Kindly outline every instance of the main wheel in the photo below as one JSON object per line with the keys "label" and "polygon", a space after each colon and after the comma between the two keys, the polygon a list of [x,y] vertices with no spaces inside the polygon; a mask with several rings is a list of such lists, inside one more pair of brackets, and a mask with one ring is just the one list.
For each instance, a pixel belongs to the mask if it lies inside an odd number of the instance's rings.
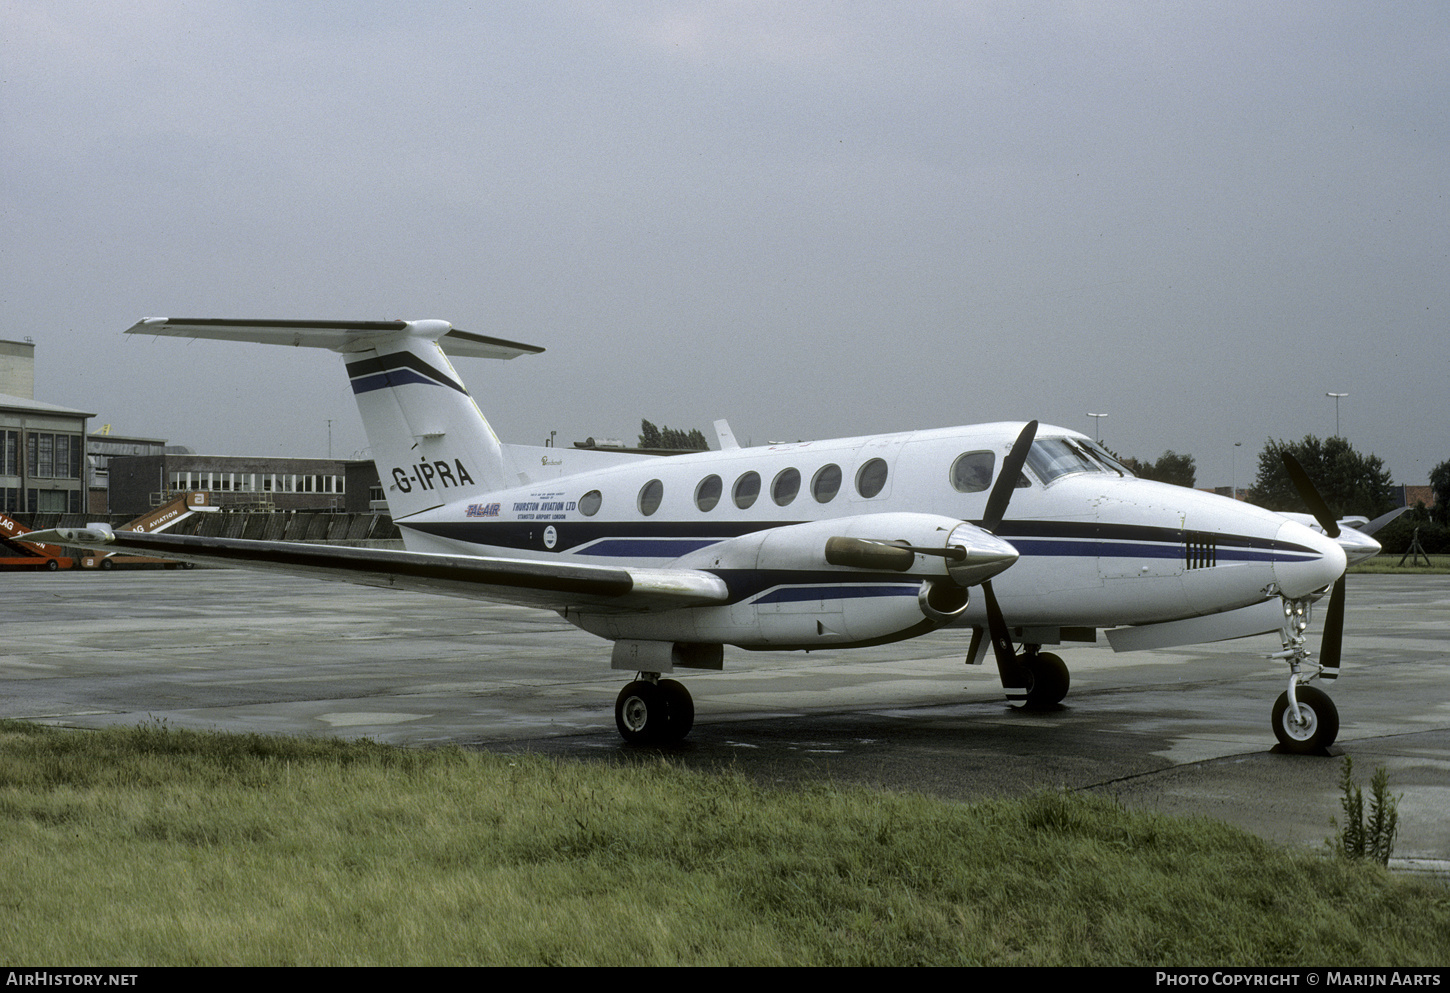
{"label": "main wheel", "polygon": [[1290,708],[1287,691],[1280,694],[1272,709],[1272,725],[1277,739],[1288,751],[1299,754],[1321,753],[1336,740],[1339,727],[1339,718],[1336,707],[1328,695],[1313,686],[1297,687],[1296,698],[1302,721],[1297,723]]}
{"label": "main wheel", "polygon": [[616,699],[615,714],[618,731],[625,740],[632,744],[644,744],[651,743],[661,736],[667,721],[667,703],[657,685],[645,680],[635,680],[625,686]]}
{"label": "main wheel", "polygon": [[1027,673],[1027,693],[1024,704],[1030,708],[1044,708],[1056,705],[1067,695],[1070,685],[1070,673],[1064,661],[1057,654],[1041,652],[1024,656],[1021,662]]}
{"label": "main wheel", "polygon": [[665,700],[667,721],[666,736],[662,740],[676,742],[683,739],[692,730],[695,714],[695,710],[692,697],[683,683],[672,679],[664,679],[659,682],[658,688]]}

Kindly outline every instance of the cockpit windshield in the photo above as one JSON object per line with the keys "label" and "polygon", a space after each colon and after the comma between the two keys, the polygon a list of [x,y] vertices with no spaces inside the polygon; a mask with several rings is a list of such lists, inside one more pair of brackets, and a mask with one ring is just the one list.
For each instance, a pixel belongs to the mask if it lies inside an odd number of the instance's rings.
{"label": "cockpit windshield", "polygon": [[1079,442],[1093,457],[1106,464],[1109,470],[1133,479],[1136,475],[1130,469],[1095,441]]}
{"label": "cockpit windshield", "polygon": [[1110,468],[1108,463],[1112,457],[1093,451],[1090,456],[1088,447],[1075,440],[1059,438],[1039,438],[1033,442],[1027,457],[1027,464],[1044,484],[1049,484],[1058,477],[1075,473],[1089,472],[1098,473],[1117,472],[1117,467]]}

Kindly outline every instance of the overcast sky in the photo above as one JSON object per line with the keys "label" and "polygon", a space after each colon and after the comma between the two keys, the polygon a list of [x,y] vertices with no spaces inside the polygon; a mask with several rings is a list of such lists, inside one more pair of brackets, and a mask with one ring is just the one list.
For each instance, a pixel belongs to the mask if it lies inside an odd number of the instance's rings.
{"label": "overcast sky", "polygon": [[368,446],[339,359],[330,352],[122,336],[139,317],[444,318],[462,329],[545,346],[543,356],[456,364],[501,437],[515,442],[637,436],[640,420],[702,430],[726,416],[742,441],[828,437],[1028,417],[1089,432],[1098,412],[1106,444],[1124,455],[1193,454],[1201,485],[1248,485],[1266,439],[1333,435],[1337,391],[1342,433],[1413,485],[1450,454],[1450,3],[1433,2],[749,2],[295,2],[287,0],[0,0],[1,337],[36,340],[36,399],[97,412],[95,423],[217,454],[326,455],[352,456]]}

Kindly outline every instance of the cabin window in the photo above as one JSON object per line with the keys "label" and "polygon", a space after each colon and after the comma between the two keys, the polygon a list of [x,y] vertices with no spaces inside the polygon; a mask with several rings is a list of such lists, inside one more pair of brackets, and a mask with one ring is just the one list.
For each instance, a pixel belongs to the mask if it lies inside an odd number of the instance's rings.
{"label": "cabin window", "polygon": [[658,510],[662,499],[663,491],[663,483],[658,479],[652,479],[641,488],[638,499],[638,507],[643,516],[650,516]]}
{"label": "cabin window", "polygon": [[717,505],[723,490],[723,484],[720,477],[713,474],[704,478],[698,485],[695,492],[695,501],[699,511],[706,512],[711,510]]}
{"label": "cabin window", "polygon": [[784,506],[792,503],[800,490],[801,476],[798,470],[794,468],[788,468],[778,473],[772,483],[771,492],[772,499],[777,505]]}
{"label": "cabin window", "polygon": [[990,451],[977,451],[963,454],[956,459],[951,468],[951,484],[958,492],[971,493],[986,491],[990,488],[996,455]]}
{"label": "cabin window", "polygon": [[839,492],[842,480],[842,472],[839,466],[834,464],[828,464],[820,469],[812,479],[811,488],[812,495],[820,503],[829,503]]}
{"label": "cabin window", "polygon": [[886,462],[879,458],[873,458],[862,465],[856,475],[856,488],[861,497],[869,499],[875,497],[884,489],[888,476],[888,468]]}
{"label": "cabin window", "polygon": [[733,500],[739,509],[749,509],[760,495],[761,478],[757,472],[749,471],[738,478],[733,487]]}
{"label": "cabin window", "polygon": [[578,508],[581,513],[586,516],[594,516],[599,510],[602,504],[602,495],[600,491],[596,490],[592,490],[581,497],[578,502]]}

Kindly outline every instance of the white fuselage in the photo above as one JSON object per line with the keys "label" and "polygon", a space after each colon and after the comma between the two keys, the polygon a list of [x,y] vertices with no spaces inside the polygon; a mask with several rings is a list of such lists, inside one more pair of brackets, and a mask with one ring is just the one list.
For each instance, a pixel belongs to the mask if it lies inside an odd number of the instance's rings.
{"label": "white fuselage", "polygon": [[[903,574],[830,567],[821,549],[834,534],[922,544],[955,521],[981,522],[992,480],[1021,425],[1002,423],[644,459],[628,458],[602,469],[596,452],[582,471],[568,472],[566,449],[511,449],[523,485],[449,500],[451,487],[398,467],[404,485],[436,487],[439,505],[400,520],[410,550],[708,571],[727,580],[732,602],[648,614],[568,611],[569,620],[602,636],[792,648],[858,644],[910,636],[937,625],[925,621],[917,599],[923,582],[944,572],[940,562],[921,555],[919,566]],[[1020,559],[992,582],[1006,618],[1016,627],[1101,628],[1169,621],[1239,609],[1277,595],[1305,596],[1333,582],[1344,569],[1344,555],[1331,540],[1279,515],[1216,495],[1119,474],[1079,433],[1043,426],[998,534],[1018,551]],[[955,622],[985,625],[984,608],[974,600]],[[536,470],[524,452],[544,453]],[[552,477],[531,481],[541,468]]]}

